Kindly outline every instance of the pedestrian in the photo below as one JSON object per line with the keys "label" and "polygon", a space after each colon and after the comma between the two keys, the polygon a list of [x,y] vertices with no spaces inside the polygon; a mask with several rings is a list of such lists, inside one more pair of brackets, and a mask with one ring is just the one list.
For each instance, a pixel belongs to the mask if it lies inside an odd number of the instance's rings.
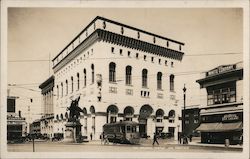
{"label": "pedestrian", "polygon": [[157,134],[155,133],[154,132],[153,143],[152,145],[154,146],[155,142],[159,145],[158,141],[157,140]]}
{"label": "pedestrian", "polygon": [[93,136],[91,132],[90,134],[90,140],[91,138],[91,141]]}
{"label": "pedestrian", "polygon": [[192,134],[190,134],[189,139],[191,143],[192,141]]}
{"label": "pedestrian", "polygon": [[107,135],[104,135],[104,145],[107,144],[109,144],[109,141]]}
{"label": "pedestrian", "polygon": [[101,132],[100,137],[101,143],[102,145],[103,140],[103,136]]}

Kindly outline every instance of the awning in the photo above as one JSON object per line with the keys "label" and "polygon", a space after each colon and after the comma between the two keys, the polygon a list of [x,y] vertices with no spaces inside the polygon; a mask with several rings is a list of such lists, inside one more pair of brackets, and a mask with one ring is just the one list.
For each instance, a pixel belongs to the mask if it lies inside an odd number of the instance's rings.
{"label": "awning", "polygon": [[233,123],[203,123],[196,129],[197,131],[206,132],[217,132],[234,131],[238,131],[242,130],[243,127],[243,123],[241,122],[237,122]]}

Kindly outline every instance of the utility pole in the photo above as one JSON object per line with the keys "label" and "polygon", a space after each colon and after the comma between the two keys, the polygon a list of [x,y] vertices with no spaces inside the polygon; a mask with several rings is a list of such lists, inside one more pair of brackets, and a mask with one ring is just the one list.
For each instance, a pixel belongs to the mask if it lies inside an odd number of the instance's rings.
{"label": "utility pole", "polygon": [[183,145],[185,142],[186,139],[187,141],[186,136],[186,130],[185,119],[185,115],[186,107],[185,109],[186,105],[186,88],[184,83],[183,94],[184,105],[183,103],[184,106],[183,113],[183,118],[182,116],[183,122],[183,138],[184,136],[183,141]]}

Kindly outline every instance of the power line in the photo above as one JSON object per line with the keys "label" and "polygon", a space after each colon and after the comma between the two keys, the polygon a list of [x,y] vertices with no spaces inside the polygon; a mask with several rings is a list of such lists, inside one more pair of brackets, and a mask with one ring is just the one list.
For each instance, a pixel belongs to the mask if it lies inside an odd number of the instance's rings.
{"label": "power line", "polygon": [[[226,55],[231,55],[244,54],[241,52],[225,52],[221,53],[213,53],[197,54],[186,54],[183,56],[211,56]],[[10,60],[7,62],[49,62],[52,60],[48,59],[27,59],[23,60]],[[131,57],[111,57],[107,58],[87,58],[83,60],[89,60],[89,59],[93,60],[112,59],[131,59]],[[138,59],[142,59],[144,58],[140,58]]]}

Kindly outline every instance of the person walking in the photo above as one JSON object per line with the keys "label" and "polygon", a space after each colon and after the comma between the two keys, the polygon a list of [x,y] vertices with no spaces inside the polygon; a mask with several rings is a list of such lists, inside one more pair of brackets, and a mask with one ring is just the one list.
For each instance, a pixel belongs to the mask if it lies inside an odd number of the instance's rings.
{"label": "person walking", "polygon": [[90,140],[91,138],[91,141],[93,136],[91,132],[90,134]]}
{"label": "person walking", "polygon": [[155,133],[154,132],[153,143],[152,145],[154,146],[155,142],[159,145],[158,141],[157,140],[157,134]]}

